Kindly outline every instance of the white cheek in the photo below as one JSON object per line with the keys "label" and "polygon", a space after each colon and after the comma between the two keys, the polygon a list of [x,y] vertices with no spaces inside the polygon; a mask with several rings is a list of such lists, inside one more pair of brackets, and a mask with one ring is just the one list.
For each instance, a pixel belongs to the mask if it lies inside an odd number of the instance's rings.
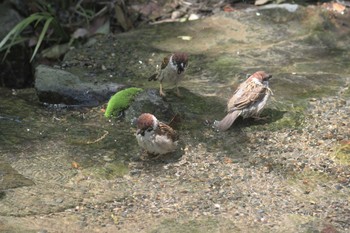
{"label": "white cheek", "polygon": [[256,78],[254,78],[252,79],[255,84],[260,85],[261,85],[261,82]]}
{"label": "white cheek", "polygon": [[144,135],[146,135],[144,137],[148,139],[152,137],[153,133],[153,131],[148,131],[146,130]]}

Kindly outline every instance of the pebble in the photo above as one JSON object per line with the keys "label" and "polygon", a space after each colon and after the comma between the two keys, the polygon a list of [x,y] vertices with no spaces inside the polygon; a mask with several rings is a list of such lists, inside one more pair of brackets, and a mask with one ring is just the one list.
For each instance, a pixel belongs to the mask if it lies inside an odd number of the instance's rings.
{"label": "pebble", "polygon": [[62,198],[58,198],[54,201],[57,203],[62,203],[63,201],[63,199]]}
{"label": "pebble", "polygon": [[37,232],[38,233],[47,233],[49,232],[45,229],[42,229]]}
{"label": "pebble", "polygon": [[257,212],[260,214],[264,213],[265,211],[261,209],[260,208]]}
{"label": "pebble", "polygon": [[343,187],[341,185],[337,185],[334,187],[338,190],[341,190]]}

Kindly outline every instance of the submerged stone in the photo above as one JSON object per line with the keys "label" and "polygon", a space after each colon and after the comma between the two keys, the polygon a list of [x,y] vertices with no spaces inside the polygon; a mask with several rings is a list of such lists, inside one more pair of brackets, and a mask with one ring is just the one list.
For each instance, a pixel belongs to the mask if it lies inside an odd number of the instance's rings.
{"label": "submerged stone", "polygon": [[10,164],[0,161],[0,191],[4,191],[4,190],[16,188],[24,186],[29,186],[34,185],[34,182],[31,180],[18,173],[15,169],[12,168]]}

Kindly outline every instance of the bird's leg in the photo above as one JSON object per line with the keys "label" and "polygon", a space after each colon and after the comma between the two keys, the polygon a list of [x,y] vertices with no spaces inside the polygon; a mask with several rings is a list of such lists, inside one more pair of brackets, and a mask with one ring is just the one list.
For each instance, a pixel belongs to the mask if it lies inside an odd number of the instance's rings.
{"label": "bird's leg", "polygon": [[252,116],[252,117],[255,121],[266,120],[270,119],[270,117],[269,116],[265,116],[255,115],[256,116]]}
{"label": "bird's leg", "polygon": [[152,156],[149,156],[149,159],[152,160],[156,160],[160,158],[161,156],[161,154],[152,154]]}
{"label": "bird's leg", "polygon": [[141,148],[140,155],[140,160],[145,160],[148,156],[148,154],[146,150],[142,149]]}
{"label": "bird's leg", "polygon": [[176,94],[178,97],[182,97],[181,93],[180,92],[179,88],[176,84]]}
{"label": "bird's leg", "polygon": [[161,83],[160,81],[160,89],[159,93],[160,91],[160,96],[165,97],[166,95],[163,91],[162,81]]}

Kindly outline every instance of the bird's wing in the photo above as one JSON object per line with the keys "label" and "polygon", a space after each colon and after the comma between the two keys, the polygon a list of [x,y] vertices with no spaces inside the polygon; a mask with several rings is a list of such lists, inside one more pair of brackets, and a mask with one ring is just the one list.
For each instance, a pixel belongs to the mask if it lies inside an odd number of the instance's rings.
{"label": "bird's wing", "polygon": [[243,82],[238,88],[235,92],[233,96],[229,101],[227,107],[228,105],[228,112],[239,110],[246,108],[250,106],[258,101],[263,99],[265,95],[267,90],[265,86],[257,84],[258,83],[252,82]]}
{"label": "bird's wing", "polygon": [[159,122],[158,132],[156,132],[162,135],[167,135],[167,137],[172,139],[173,141],[177,141],[179,138],[179,136],[176,131],[166,124],[162,122]]}
{"label": "bird's wing", "polygon": [[168,65],[170,58],[170,56],[166,56],[168,57],[164,57],[162,61],[162,63],[159,71],[159,67],[157,73],[154,74],[148,78],[148,82],[149,81],[155,80],[154,81],[158,80],[161,70],[164,70],[167,65]]}
{"label": "bird's wing", "polygon": [[166,69],[164,68],[168,65],[170,58],[170,56],[166,56],[168,57],[164,57],[161,65],[161,70]]}

